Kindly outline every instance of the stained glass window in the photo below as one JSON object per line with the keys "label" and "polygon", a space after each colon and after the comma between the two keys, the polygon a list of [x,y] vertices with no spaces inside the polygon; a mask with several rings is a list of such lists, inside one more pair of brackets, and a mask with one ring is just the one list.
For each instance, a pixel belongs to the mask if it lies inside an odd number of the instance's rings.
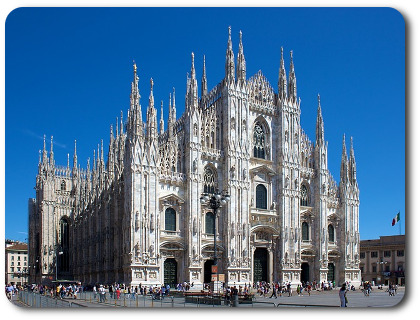
{"label": "stained glass window", "polygon": [[256,188],[256,208],[265,209],[267,209],[267,190],[265,186],[261,184],[258,184]]}
{"label": "stained glass window", "polygon": [[262,126],[259,122],[256,122],[254,128],[254,135],[253,140],[254,138],[254,157],[259,158],[265,159],[265,153],[266,155],[265,148],[265,134],[264,130]]}
{"label": "stained glass window", "polygon": [[170,231],[176,231],[176,211],[172,208],[167,208],[165,212],[165,230]]}

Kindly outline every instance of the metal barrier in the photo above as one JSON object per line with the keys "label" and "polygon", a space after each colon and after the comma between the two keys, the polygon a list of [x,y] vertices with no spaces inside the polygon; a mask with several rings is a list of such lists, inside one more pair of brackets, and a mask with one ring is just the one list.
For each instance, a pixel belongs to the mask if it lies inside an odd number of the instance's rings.
{"label": "metal barrier", "polygon": [[51,297],[52,296],[45,296],[38,293],[31,292],[25,291],[19,291],[18,296],[19,301],[26,305],[30,307],[39,307],[54,308],[56,307],[61,308],[66,307],[64,308],[71,307],[83,307],[83,306],[73,301],[63,300]]}

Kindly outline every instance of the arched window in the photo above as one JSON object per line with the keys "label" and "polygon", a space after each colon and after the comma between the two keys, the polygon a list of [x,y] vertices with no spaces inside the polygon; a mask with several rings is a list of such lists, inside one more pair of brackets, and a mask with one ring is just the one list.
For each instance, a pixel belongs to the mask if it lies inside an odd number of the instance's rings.
{"label": "arched window", "polygon": [[214,214],[211,212],[207,212],[205,218],[205,233],[208,234],[214,234],[215,223]]}
{"label": "arched window", "polygon": [[58,265],[61,272],[69,272],[69,268],[70,262],[69,256],[70,236],[69,223],[67,219],[63,218],[60,221],[60,248],[58,248],[58,250],[57,254],[59,257],[59,265]]}
{"label": "arched window", "polygon": [[254,126],[253,138],[254,150],[254,157],[257,158],[265,159],[266,155],[266,149],[265,151],[266,145],[266,134],[263,127],[261,123],[257,121]]}
{"label": "arched window", "polygon": [[217,188],[217,177],[216,173],[210,166],[206,166],[205,170],[204,171],[204,193],[215,193]]}
{"label": "arched window", "polygon": [[263,209],[267,209],[267,190],[265,186],[261,184],[258,184],[256,188],[256,208]]}
{"label": "arched window", "polygon": [[65,180],[62,180],[61,185],[61,191],[66,191],[66,184]]}
{"label": "arched window", "polygon": [[307,187],[305,185],[301,185],[301,198],[300,202],[301,206],[308,206],[309,202],[309,199]]}
{"label": "arched window", "polygon": [[176,231],[176,211],[172,208],[167,208],[165,211],[165,230],[170,231]]}
{"label": "arched window", "polygon": [[328,240],[329,242],[333,242],[335,241],[334,232],[334,228],[330,223],[328,226]]}
{"label": "arched window", "polygon": [[303,222],[302,225],[302,240],[305,241],[309,241],[309,227],[307,222]]}

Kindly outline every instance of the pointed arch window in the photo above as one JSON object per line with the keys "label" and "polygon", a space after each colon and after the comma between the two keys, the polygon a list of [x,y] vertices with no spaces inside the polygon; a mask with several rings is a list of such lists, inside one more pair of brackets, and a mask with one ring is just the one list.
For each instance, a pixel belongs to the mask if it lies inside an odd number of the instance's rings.
{"label": "pointed arch window", "polygon": [[330,223],[328,226],[328,241],[330,242],[334,242],[335,240],[334,228]]}
{"label": "pointed arch window", "polygon": [[211,212],[207,212],[205,218],[205,233],[208,234],[214,234],[215,224],[214,214]]}
{"label": "pointed arch window", "polygon": [[61,185],[61,191],[66,191],[66,184],[65,180],[62,180]]}
{"label": "pointed arch window", "polygon": [[265,159],[267,153],[265,149],[266,147],[266,134],[263,125],[259,122],[257,121],[254,126],[253,136],[254,152],[254,157],[257,158]]}
{"label": "pointed arch window", "polygon": [[215,193],[217,188],[217,176],[215,171],[209,166],[207,166],[204,171],[204,193]]}
{"label": "pointed arch window", "polygon": [[165,230],[168,231],[176,231],[176,211],[172,208],[167,208],[165,211]]}
{"label": "pointed arch window", "polygon": [[308,206],[309,204],[309,199],[308,190],[306,186],[305,185],[301,185],[301,196],[300,205],[303,206]]}
{"label": "pointed arch window", "polygon": [[256,188],[256,208],[263,209],[267,209],[267,190],[265,186],[261,184],[258,184]]}
{"label": "pointed arch window", "polygon": [[302,240],[305,241],[309,241],[309,227],[307,222],[303,222],[302,225]]}
{"label": "pointed arch window", "polygon": [[60,245],[61,249],[60,253],[57,253],[57,254],[59,258],[59,262],[58,267],[59,267],[59,271],[64,272],[69,272],[70,259],[69,255],[70,237],[70,233],[69,222],[66,218],[62,218],[60,221],[60,241],[61,239]]}

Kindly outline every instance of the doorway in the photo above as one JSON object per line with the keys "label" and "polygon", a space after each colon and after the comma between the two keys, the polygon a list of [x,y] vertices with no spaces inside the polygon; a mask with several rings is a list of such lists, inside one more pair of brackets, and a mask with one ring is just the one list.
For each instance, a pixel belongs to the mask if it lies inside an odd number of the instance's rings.
{"label": "doorway", "polygon": [[305,262],[301,264],[301,282],[305,283],[310,281],[309,272],[309,264]]}
{"label": "doorway", "polygon": [[173,258],[169,258],[164,261],[164,283],[165,285],[169,284],[170,286],[174,288],[178,282],[177,281],[177,263],[175,259]]}
{"label": "doorway", "polygon": [[254,252],[254,282],[259,282],[263,281],[268,282],[268,252],[266,248],[256,248]]}
{"label": "doorway", "polygon": [[335,267],[333,263],[328,263],[328,267],[327,280],[328,281],[334,282],[335,280]]}
{"label": "doorway", "polygon": [[209,283],[211,282],[211,278],[212,272],[211,267],[213,266],[214,262],[214,261],[212,258],[211,260],[207,260],[204,264],[204,283]]}

